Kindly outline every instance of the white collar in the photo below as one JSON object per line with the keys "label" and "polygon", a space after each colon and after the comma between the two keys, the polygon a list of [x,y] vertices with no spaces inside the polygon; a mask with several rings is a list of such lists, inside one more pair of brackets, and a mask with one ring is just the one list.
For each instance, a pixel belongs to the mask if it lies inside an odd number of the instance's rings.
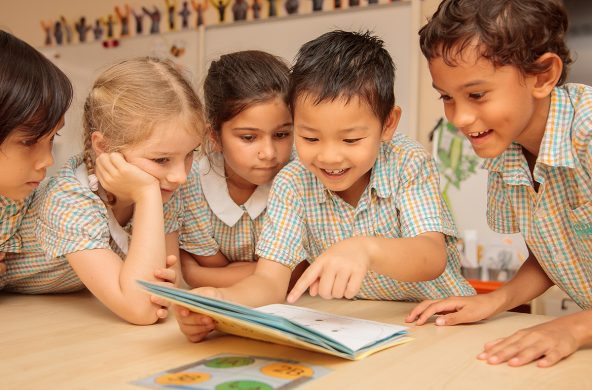
{"label": "white collar", "polygon": [[213,161],[213,168],[207,157],[203,157],[199,162],[199,169],[200,181],[203,193],[211,210],[222,222],[231,227],[235,225],[246,211],[253,221],[266,209],[269,192],[271,187],[271,183],[267,183],[263,185],[259,185],[244,205],[240,206],[235,203],[230,196],[227,185],[222,154],[218,153],[209,156]]}
{"label": "white collar", "polygon": [[[129,247],[129,235],[120,225],[116,219],[112,211],[109,207],[106,207],[108,215],[108,224],[110,235],[115,243],[124,254],[127,255]],[[80,164],[75,171],[75,176],[81,184],[82,186],[90,188],[87,170],[85,164]]]}

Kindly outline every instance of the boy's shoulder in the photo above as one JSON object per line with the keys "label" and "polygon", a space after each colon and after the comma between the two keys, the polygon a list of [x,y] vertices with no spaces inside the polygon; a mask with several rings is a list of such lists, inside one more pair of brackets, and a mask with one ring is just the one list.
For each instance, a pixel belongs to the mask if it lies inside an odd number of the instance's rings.
{"label": "boy's shoulder", "polygon": [[82,155],[78,155],[70,158],[60,170],[54,175],[49,178],[38,194],[39,202],[55,205],[55,202],[77,204],[85,200],[94,202],[97,201],[102,204],[99,197],[91,191],[89,187],[82,182],[77,176],[77,170],[83,163]]}
{"label": "boy's shoulder", "polygon": [[387,172],[390,177],[399,177],[408,175],[429,164],[433,161],[432,155],[418,142],[402,134],[395,134],[390,142],[384,142],[382,145],[379,158],[380,165],[379,169]]}
{"label": "boy's shoulder", "polygon": [[579,134],[585,136],[589,139],[592,135],[592,87],[584,84],[567,84],[561,87],[567,95],[573,109],[574,120],[573,118],[572,126],[577,133],[585,132],[587,134]]}

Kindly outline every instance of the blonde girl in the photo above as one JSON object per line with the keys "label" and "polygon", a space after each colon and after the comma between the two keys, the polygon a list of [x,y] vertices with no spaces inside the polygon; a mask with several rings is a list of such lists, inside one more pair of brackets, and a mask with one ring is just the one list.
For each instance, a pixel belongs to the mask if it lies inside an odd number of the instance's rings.
{"label": "blonde girl", "polygon": [[193,151],[198,145],[203,124],[201,103],[189,83],[174,64],[168,61],[150,58],[139,58],[119,63],[106,70],[95,82],[84,106],[84,153],[70,159],[56,177],[51,178],[35,206],[34,232],[45,255],[22,263],[26,274],[9,285],[10,290],[29,293],[66,292],[87,288],[115,314],[134,324],[150,324],[167,315],[167,309],[162,302],[143,293],[135,281],[139,279],[176,283],[175,261],[178,255],[178,235],[182,206],[177,190],[185,181],[193,160]]}

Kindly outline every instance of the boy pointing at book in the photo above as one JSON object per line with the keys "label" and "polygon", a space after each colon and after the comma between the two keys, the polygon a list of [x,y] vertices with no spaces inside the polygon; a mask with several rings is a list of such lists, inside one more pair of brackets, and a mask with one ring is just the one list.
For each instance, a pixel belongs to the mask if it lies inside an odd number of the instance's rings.
{"label": "boy pointing at book", "polygon": [[[432,157],[418,144],[402,135],[394,135],[401,111],[394,101],[394,65],[381,40],[367,33],[332,31],[306,44],[300,50],[291,75],[288,102],[293,113],[295,141],[299,159],[286,166],[276,177],[270,195],[266,220],[257,248],[259,260],[254,274],[229,288],[199,288],[193,292],[252,306],[258,306],[285,301],[291,272],[304,259],[311,263],[287,297],[289,303],[295,302],[306,289],[324,298],[351,298],[416,301],[458,295],[474,295],[474,290],[460,275],[459,256],[455,246],[455,230],[449,212],[440,196],[438,173]],[[202,340],[215,326],[210,318],[177,307],[177,316],[181,329],[192,342]]]}

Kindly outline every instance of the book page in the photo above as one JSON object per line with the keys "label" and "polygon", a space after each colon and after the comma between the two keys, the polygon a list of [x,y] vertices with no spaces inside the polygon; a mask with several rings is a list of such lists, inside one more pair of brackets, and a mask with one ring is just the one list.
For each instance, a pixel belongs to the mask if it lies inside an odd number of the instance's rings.
{"label": "book page", "polygon": [[332,314],[295,306],[280,304],[274,304],[255,308],[255,310],[274,315],[286,318],[301,325],[314,330],[338,342],[354,351],[361,349],[366,346],[371,345],[390,336],[406,330],[407,327],[394,325]]}

